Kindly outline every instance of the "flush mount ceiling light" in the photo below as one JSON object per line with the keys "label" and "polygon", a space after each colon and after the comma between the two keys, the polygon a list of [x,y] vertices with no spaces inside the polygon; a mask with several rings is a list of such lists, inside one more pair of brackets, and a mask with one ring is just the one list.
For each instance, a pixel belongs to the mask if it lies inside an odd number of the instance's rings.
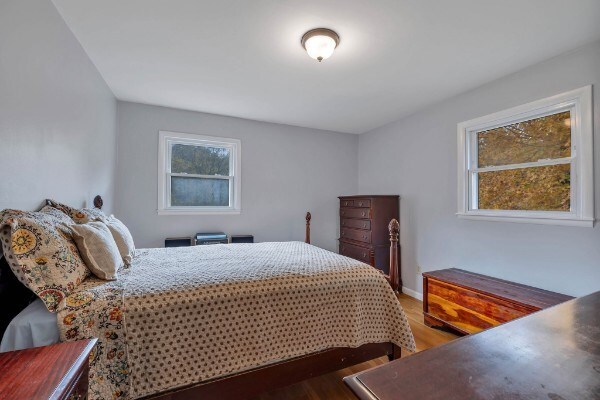
{"label": "flush mount ceiling light", "polygon": [[325,28],[318,28],[309,31],[304,34],[301,40],[301,44],[305,49],[310,57],[320,62],[330,57],[333,53],[336,47],[339,45],[340,39],[338,34],[332,30]]}

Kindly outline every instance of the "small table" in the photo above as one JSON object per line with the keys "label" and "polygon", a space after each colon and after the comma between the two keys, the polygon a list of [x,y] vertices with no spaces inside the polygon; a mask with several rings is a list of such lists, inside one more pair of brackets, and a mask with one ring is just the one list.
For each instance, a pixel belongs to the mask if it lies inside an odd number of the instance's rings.
{"label": "small table", "polygon": [[412,399],[435,400],[494,399],[561,399],[596,400],[600,398],[600,291],[478,333],[461,338],[447,344],[344,378],[345,382],[360,400],[392,400]]}
{"label": "small table", "polygon": [[86,399],[88,390],[89,357],[96,343],[96,339],[67,342],[54,345],[4,353],[0,353],[0,399],[54,399],[58,400],[67,399]]}

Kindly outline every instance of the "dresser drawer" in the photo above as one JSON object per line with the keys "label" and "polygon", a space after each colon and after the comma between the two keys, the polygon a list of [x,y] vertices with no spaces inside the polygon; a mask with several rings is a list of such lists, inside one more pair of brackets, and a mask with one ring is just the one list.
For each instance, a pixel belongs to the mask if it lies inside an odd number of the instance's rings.
{"label": "dresser drawer", "polygon": [[354,207],[354,201],[352,200],[341,200],[340,202],[340,206],[343,207]]}
{"label": "dresser drawer", "polygon": [[341,221],[341,227],[344,228],[352,228],[370,230],[371,228],[371,221],[369,220],[364,220],[350,219],[342,218]]}
{"label": "dresser drawer", "polygon": [[430,315],[448,323],[467,333],[475,333],[528,314],[532,312],[525,307],[495,298],[444,282],[433,279],[427,279],[427,308],[426,312]]}
{"label": "dresser drawer", "polygon": [[340,242],[340,254],[369,264],[371,263],[370,250],[369,248],[352,245],[344,242]]}
{"label": "dresser drawer", "polygon": [[341,207],[350,207],[367,208],[371,207],[371,201],[368,199],[354,199],[352,200],[341,200],[340,203]]}
{"label": "dresser drawer", "polygon": [[73,387],[68,390],[68,392],[64,398],[66,400],[86,400],[88,397],[88,375],[89,373],[87,365],[80,374],[73,385]]}
{"label": "dresser drawer", "polygon": [[371,201],[368,199],[355,199],[354,202],[354,207],[364,208],[368,208],[371,207]]}
{"label": "dresser drawer", "polygon": [[339,235],[343,238],[367,243],[371,242],[371,231],[362,230],[347,228],[342,228]]}
{"label": "dresser drawer", "polygon": [[341,217],[352,218],[363,218],[367,219],[370,218],[371,214],[370,209],[358,208],[342,208],[341,207],[340,212]]}

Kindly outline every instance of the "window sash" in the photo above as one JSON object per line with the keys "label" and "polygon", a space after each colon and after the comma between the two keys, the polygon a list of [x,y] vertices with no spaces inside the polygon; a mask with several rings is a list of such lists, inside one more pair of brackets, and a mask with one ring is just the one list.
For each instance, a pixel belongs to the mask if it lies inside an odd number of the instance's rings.
{"label": "window sash", "polygon": [[[234,176],[234,160],[236,156],[236,149],[234,145],[226,144],[222,143],[212,142],[203,141],[203,143],[191,143],[191,141],[167,139],[168,152],[168,156],[166,162],[166,173],[172,173],[172,153],[174,145],[180,145],[201,147],[214,148],[221,148],[229,150],[229,176]],[[221,176],[226,176],[224,175],[218,175]]]}
{"label": "window sash", "polygon": [[[208,175],[203,175],[179,173],[167,173],[166,187],[167,205],[168,209],[178,209],[185,210],[190,209],[207,210],[227,208],[233,208],[234,202],[234,176]],[[229,206],[225,207],[219,206],[172,206],[171,189],[172,184],[171,179],[173,177],[198,178],[204,179],[225,180],[229,180],[229,201],[228,199]]]}

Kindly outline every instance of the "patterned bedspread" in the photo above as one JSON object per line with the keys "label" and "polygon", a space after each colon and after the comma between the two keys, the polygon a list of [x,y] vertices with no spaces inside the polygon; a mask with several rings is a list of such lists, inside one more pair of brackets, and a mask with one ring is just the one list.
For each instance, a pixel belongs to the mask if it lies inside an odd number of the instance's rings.
{"label": "patterned bedspread", "polygon": [[415,349],[414,340],[402,308],[383,276],[368,265],[301,242],[219,245],[138,250],[131,266],[120,271],[119,280],[110,282],[89,278],[64,302],[58,318],[62,341],[98,337],[100,342],[91,357],[90,399],[135,398],[334,347],[356,347],[366,343],[392,342],[411,351]]}

